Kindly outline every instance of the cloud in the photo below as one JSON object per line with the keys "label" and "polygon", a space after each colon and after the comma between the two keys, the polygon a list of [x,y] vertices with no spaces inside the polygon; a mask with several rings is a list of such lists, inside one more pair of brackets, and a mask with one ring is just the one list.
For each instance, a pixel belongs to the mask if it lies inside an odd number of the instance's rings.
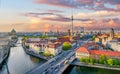
{"label": "cloud", "polygon": [[64,11],[57,9],[59,10],[53,9],[44,9],[38,8],[40,9],[36,9],[38,10],[50,13],[64,13]]}
{"label": "cloud", "polygon": [[88,18],[95,18],[98,17],[96,18],[105,17],[110,17],[115,16],[113,17],[120,15],[120,12],[110,11],[95,11],[97,12],[85,13],[79,13],[78,12],[77,17]]}
{"label": "cloud", "polygon": [[53,18],[47,17],[42,18],[42,20],[54,21],[65,22],[70,22],[72,20],[70,18],[64,17],[60,17],[58,16]]}
{"label": "cloud", "polygon": [[[39,13],[31,12],[27,12],[29,13],[24,13],[23,16],[35,18],[38,18],[44,20],[53,21],[66,22],[70,22],[71,20],[71,16],[67,16],[60,14],[48,12]],[[78,18],[74,17],[73,20],[76,21],[83,21],[84,22],[85,21],[89,21],[93,19],[82,18]],[[81,14],[83,14],[82,17],[89,17],[84,13],[81,13],[76,16],[81,16]],[[86,16],[84,16],[84,15],[85,15]]]}
{"label": "cloud", "polygon": [[78,6],[74,5],[77,4],[78,3],[74,1],[75,3],[75,4],[73,4],[71,0],[35,0],[35,2],[41,4],[45,4],[49,5],[62,7],[70,8],[73,7],[71,8],[76,8]]}
{"label": "cloud", "polygon": [[112,4],[120,4],[120,0],[103,0],[106,2]]}
{"label": "cloud", "polygon": [[25,13],[21,14],[24,16],[31,17],[39,17],[40,15],[44,16],[42,15],[56,15],[54,13],[46,12],[41,13],[31,12],[27,12],[29,13]]}
{"label": "cloud", "polygon": [[57,10],[45,10],[46,12],[53,13],[63,13],[65,11]]}
{"label": "cloud", "polygon": [[[34,3],[42,4],[46,4],[47,5],[60,7],[65,8],[76,8],[83,9],[94,10],[97,11],[95,10],[100,10],[115,11],[120,11],[120,9],[118,7],[120,4],[120,0],[33,0],[36,2]],[[112,8],[110,7],[113,6]],[[108,5],[110,6],[107,6]]]}

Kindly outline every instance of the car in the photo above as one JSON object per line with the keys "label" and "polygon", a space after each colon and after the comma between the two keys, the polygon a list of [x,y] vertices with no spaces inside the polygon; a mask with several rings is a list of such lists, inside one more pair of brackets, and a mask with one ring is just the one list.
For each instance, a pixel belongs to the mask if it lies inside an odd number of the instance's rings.
{"label": "car", "polygon": [[51,66],[51,69],[54,69],[54,66]]}
{"label": "car", "polygon": [[54,68],[56,69],[53,71],[57,72],[58,70],[58,68]]}
{"label": "car", "polygon": [[63,63],[66,64],[68,63],[68,60],[67,60]]}
{"label": "car", "polygon": [[48,71],[46,70],[42,73],[44,74],[48,74]]}

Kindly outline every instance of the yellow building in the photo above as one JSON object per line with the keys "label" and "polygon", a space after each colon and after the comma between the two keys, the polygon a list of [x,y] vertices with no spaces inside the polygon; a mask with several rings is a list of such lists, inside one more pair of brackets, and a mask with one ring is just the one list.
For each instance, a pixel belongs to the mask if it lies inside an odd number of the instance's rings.
{"label": "yellow building", "polygon": [[44,52],[45,53],[56,55],[57,55],[62,52],[62,44],[58,42],[57,42],[53,44],[49,44],[49,45],[45,47]]}

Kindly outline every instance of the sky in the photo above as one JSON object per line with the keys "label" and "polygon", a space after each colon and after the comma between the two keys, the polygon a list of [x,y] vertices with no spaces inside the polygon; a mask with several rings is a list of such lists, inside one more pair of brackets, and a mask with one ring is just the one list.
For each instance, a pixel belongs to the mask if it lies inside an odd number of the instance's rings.
{"label": "sky", "polygon": [[40,32],[55,31],[59,30],[60,31],[67,31],[67,29],[71,29],[71,17],[73,14],[74,26],[74,31],[76,31],[80,29],[80,27],[83,27],[88,30],[108,29],[110,28],[119,29],[120,29],[120,0],[0,0],[0,32],[10,32],[13,28],[18,32]]}

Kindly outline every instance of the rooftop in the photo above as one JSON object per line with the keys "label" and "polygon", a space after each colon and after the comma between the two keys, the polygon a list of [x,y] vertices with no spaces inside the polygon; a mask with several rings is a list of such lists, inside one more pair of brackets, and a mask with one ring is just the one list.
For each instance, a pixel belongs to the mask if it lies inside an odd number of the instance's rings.
{"label": "rooftop", "polygon": [[120,57],[120,52],[113,51],[101,50],[89,50],[90,54],[94,54],[99,55],[104,54],[106,56],[115,56]]}
{"label": "rooftop", "polygon": [[89,42],[91,43],[87,43],[83,45],[82,46],[82,47],[86,47],[87,48],[91,46],[96,45],[96,43],[94,42]]}
{"label": "rooftop", "polygon": [[77,49],[77,52],[81,52],[88,53],[90,52],[86,49],[88,48],[82,47],[81,47]]}

